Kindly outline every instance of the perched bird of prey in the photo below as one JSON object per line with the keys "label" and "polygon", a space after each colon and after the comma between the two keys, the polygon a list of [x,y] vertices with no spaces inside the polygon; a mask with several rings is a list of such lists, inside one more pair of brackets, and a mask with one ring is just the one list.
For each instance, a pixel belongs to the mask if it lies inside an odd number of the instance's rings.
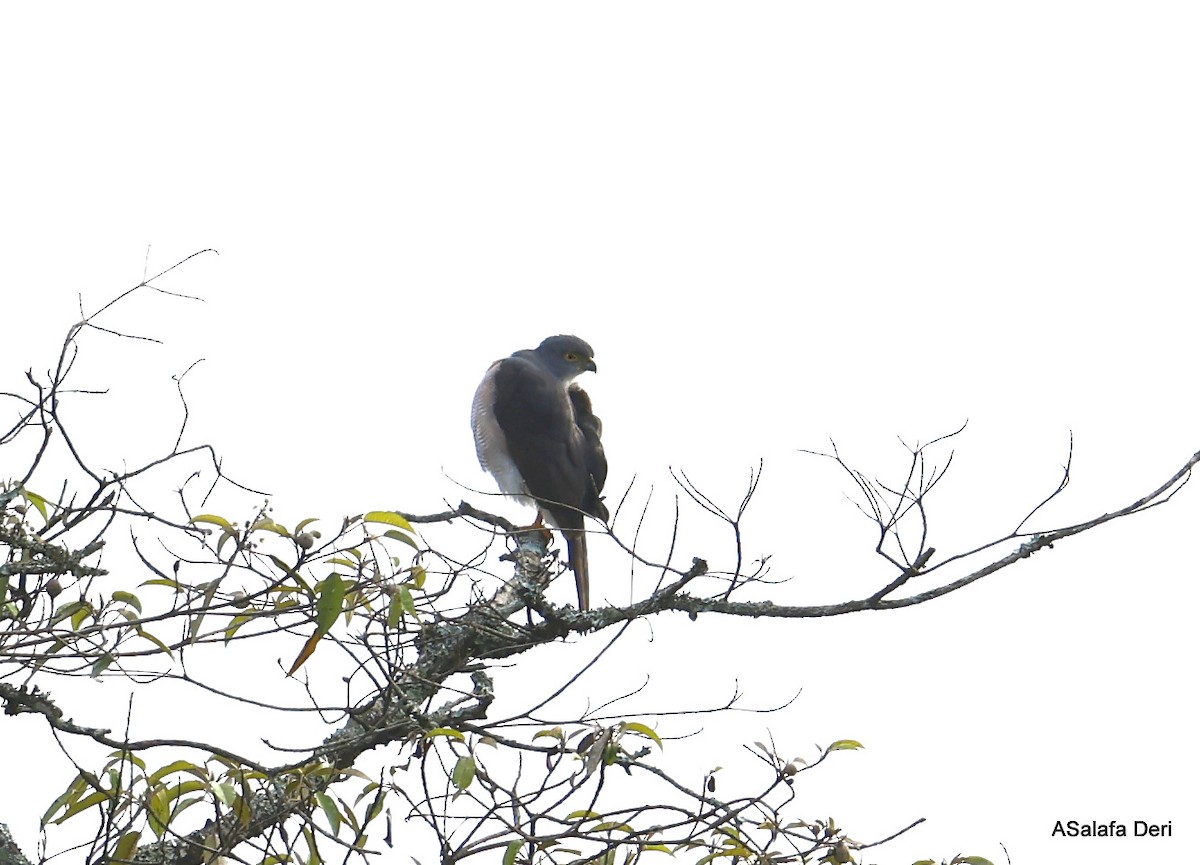
{"label": "perched bird of prey", "polygon": [[602,423],[593,413],[589,396],[573,381],[580,373],[597,370],[591,346],[575,335],[548,336],[536,349],[518,351],[490,366],[475,394],[472,409],[472,426],[480,465],[494,477],[502,493],[525,503],[535,505],[546,522],[560,530],[566,540],[569,564],[575,575],[580,610],[588,610],[589,588],[585,515],[607,522],[609,514],[600,496],[607,476],[607,463],[601,441]]}

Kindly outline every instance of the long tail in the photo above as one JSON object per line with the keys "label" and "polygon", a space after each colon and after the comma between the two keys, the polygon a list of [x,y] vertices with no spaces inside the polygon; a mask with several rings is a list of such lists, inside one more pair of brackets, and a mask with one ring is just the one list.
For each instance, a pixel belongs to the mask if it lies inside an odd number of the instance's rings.
{"label": "long tail", "polygon": [[589,580],[586,532],[582,531],[569,530],[564,532],[567,544],[569,564],[575,576],[580,611],[589,610]]}

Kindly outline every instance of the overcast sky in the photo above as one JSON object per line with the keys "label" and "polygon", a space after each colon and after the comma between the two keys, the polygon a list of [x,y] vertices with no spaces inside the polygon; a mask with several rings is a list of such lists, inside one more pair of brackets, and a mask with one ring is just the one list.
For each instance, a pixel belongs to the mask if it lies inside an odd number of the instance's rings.
{"label": "overcast sky", "polygon": [[[113,389],[88,438],[98,463],[141,460],[171,444],[179,410],[170,376],[205,358],[188,376],[191,440],[216,444],[237,480],[269,492],[285,523],[385,507],[423,512],[493,488],[476,464],[467,420],[472,392],[488,363],[553,333],[577,333],[595,346],[599,372],[584,381],[604,422],[612,488],[669,513],[672,465],[730,507],[761,456],[765,482],[746,519],[749,553],[771,555],[777,603],[812,603],[860,597],[892,579],[841,475],[813,455],[834,440],[854,465],[893,483],[903,477],[906,442],[927,441],[970,421],[932,510],[934,546],[945,555],[1005,533],[1056,485],[1074,431],[1073,483],[1036,527],[1047,528],[1113,511],[1158,486],[1200,448],[1194,334],[1200,264],[1200,13],[1189,3],[863,3],[72,4],[9,6],[1,13],[0,278],[5,345],[0,391],[19,387],[24,369],[48,367],[83,295],[87,310],[197,250],[213,248],[160,283],[204,302],[146,295],[113,310],[110,326],[163,339],[161,347],[90,336],[78,384]],[[865,842],[926,816],[928,822],[874,857],[894,864],[966,851],[1013,863],[1182,861],[1200,850],[1195,798],[1196,489],[1187,488],[1170,505],[1067,541],[960,593],[913,610],[820,621],[662,621],[629,635],[630,652],[597,675],[597,695],[650,679],[642,708],[707,708],[740,685],[749,708],[800,698],[783,713],[704,721],[702,760],[733,766],[740,743],[772,735],[789,755],[844,737],[866,743],[805,779],[806,817],[834,816]],[[22,795],[0,783],[0,813],[31,852],[37,817],[72,776],[62,762]],[[1055,820],[1173,822],[1171,839],[1082,840],[1051,837]],[[593,603],[629,601],[628,567],[615,550],[593,543]],[[682,556],[727,557],[727,535],[687,510]],[[658,721],[664,734],[695,732],[701,721]]]}

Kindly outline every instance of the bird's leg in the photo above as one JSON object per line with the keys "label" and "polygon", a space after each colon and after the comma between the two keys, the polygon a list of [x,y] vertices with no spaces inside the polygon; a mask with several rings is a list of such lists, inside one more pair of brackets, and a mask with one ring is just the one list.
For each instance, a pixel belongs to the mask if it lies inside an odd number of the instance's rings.
{"label": "bird's leg", "polygon": [[539,510],[535,521],[530,526],[518,530],[521,532],[541,532],[545,537],[548,544],[552,538],[552,534],[550,528],[546,525],[543,513]]}

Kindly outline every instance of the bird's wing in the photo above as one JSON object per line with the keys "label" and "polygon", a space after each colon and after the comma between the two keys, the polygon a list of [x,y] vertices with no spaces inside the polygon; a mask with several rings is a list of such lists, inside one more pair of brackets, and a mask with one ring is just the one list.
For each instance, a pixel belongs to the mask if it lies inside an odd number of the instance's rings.
{"label": "bird's wing", "polygon": [[573,405],[562,383],[533,360],[518,355],[503,360],[495,367],[493,413],[504,439],[506,452],[522,478],[527,492],[539,501],[546,516],[559,528],[582,529],[592,483],[588,467],[588,448],[583,430],[576,423]]}
{"label": "bird's wing", "polygon": [[577,384],[572,384],[567,392],[572,404],[576,424],[583,436],[585,465],[590,479],[590,483],[583,510],[607,523],[609,517],[607,509],[600,497],[606,480],[608,468],[605,453],[601,442],[602,424],[599,418],[593,413],[590,399],[586,392]]}
{"label": "bird's wing", "polygon": [[498,423],[495,413],[496,387],[496,373],[502,361],[497,361],[491,365],[477,389],[472,403],[471,422],[477,454],[481,467],[494,477],[501,492],[526,504],[533,504],[525,492],[525,484],[519,469],[509,455],[506,435]]}

